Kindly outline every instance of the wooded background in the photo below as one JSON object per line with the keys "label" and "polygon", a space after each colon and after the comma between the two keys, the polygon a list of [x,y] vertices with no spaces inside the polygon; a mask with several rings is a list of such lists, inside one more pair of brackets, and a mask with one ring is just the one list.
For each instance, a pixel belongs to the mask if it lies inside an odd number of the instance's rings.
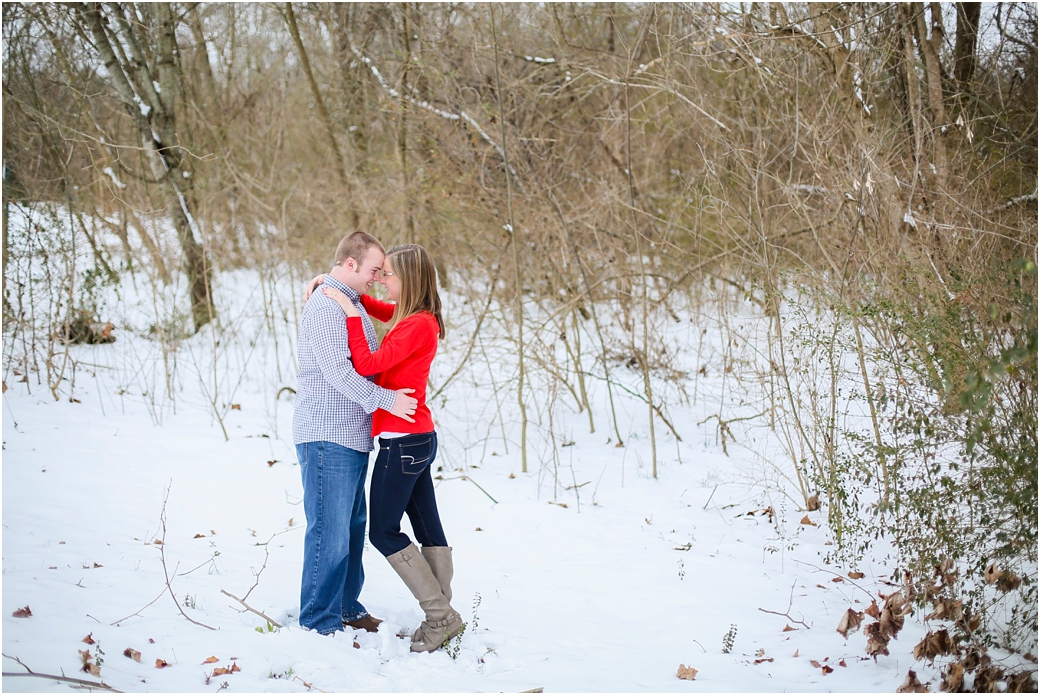
{"label": "wooded background", "polygon": [[[705,287],[727,288],[758,306],[772,336],[760,381],[770,394],[769,426],[786,438],[800,503],[822,498],[839,539],[860,553],[877,529],[864,521],[856,489],[873,489],[870,518],[899,537],[920,583],[947,556],[966,561],[981,593],[990,564],[1026,562],[1023,628],[1036,640],[1036,478],[1037,7],[1032,3],[460,4],[5,3],[3,7],[4,329],[7,342],[30,324],[29,280],[11,281],[6,203],[59,204],[94,250],[90,277],[68,271],[40,339],[51,357],[77,320],[103,321],[93,288],[131,271],[147,276],[159,294],[183,278],[184,337],[221,317],[211,284],[221,270],[289,265],[300,279],[327,269],[338,238],[360,228],[391,244],[416,241],[431,249],[444,286],[489,306],[516,344],[521,364],[515,392],[526,430],[531,371],[562,374],[551,347],[555,336],[577,346],[581,327],[597,339],[589,347],[609,385],[612,368],[640,372],[649,423],[670,426],[663,386],[676,377],[653,326],[672,317],[668,296],[700,297]],[[849,358],[872,417],[866,442],[841,443],[834,376],[800,373],[794,351],[808,344]],[[831,320],[826,331],[793,337],[783,311],[794,293]],[[579,407],[588,406],[580,365],[566,381]],[[989,605],[979,592],[973,611]]]}

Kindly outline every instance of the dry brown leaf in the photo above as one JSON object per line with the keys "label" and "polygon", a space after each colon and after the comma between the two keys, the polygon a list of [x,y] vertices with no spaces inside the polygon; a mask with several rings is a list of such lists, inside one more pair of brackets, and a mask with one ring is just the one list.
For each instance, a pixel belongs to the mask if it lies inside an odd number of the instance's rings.
{"label": "dry brown leaf", "polygon": [[1007,688],[1006,692],[1013,693],[1033,693],[1038,692],[1037,683],[1032,672],[1027,671],[1023,671],[1007,678],[1006,681]]}
{"label": "dry brown leaf", "polygon": [[211,675],[214,676],[226,675],[231,673],[230,669],[222,667],[217,667]]}
{"label": "dry brown leaf", "polygon": [[819,497],[816,493],[807,499],[806,504],[807,511],[815,511],[820,509],[820,504]]}
{"label": "dry brown leaf", "polygon": [[873,600],[870,606],[864,610],[865,614],[875,619],[875,620],[879,618],[880,614],[879,608],[875,600]]}
{"label": "dry brown leaf", "polygon": [[875,622],[866,626],[863,631],[868,639],[866,647],[866,653],[870,656],[876,659],[878,655],[890,655],[887,646],[889,639],[880,631],[880,623]]}
{"label": "dry brown leaf", "polygon": [[812,521],[808,516],[809,515],[806,515],[801,519],[800,524],[804,525],[817,526],[817,524]]}
{"label": "dry brown leaf", "polygon": [[1028,652],[1023,655],[1023,656],[1026,660],[1036,664],[1038,660],[1036,656],[1029,652]]}
{"label": "dry brown leaf", "polygon": [[511,473],[510,473],[508,477],[510,479],[515,479],[515,474]]}
{"label": "dry brown leaf", "polygon": [[149,638],[148,642],[151,644],[155,644],[155,640],[151,638]]}
{"label": "dry brown leaf", "polygon": [[902,592],[895,592],[888,597],[883,606],[879,620],[881,632],[888,638],[896,638],[903,627],[906,615],[911,613],[912,609],[907,603]]}
{"label": "dry brown leaf", "polygon": [[156,539],[152,542],[157,545],[162,545],[163,543],[164,542],[160,539]]}
{"label": "dry brown leaf", "polygon": [[288,521],[288,526],[291,527],[294,525],[294,518],[290,518]]}
{"label": "dry brown leaf", "polygon": [[362,648],[361,647],[361,646],[357,641],[353,642],[353,648],[358,649]]}
{"label": "dry brown leaf", "polygon": [[685,680],[694,680],[698,672],[697,669],[680,664],[677,673],[677,678]]}
{"label": "dry brown leaf", "polygon": [[155,662],[155,668],[160,669],[165,668],[171,666],[165,660],[157,658]]}
{"label": "dry brown leaf", "polygon": [[993,665],[990,665],[977,670],[975,675],[973,688],[976,692],[991,693],[998,692],[997,688],[997,684],[1002,678],[1003,674],[1001,670]]}
{"label": "dry brown leaf", "polygon": [[793,658],[798,658],[800,649],[796,649],[795,653],[793,654]]}
{"label": "dry brown leaf", "polygon": [[838,663],[839,666],[843,667],[847,667],[847,665],[844,659],[842,658]]}
{"label": "dry brown leaf", "polygon": [[231,410],[236,410],[241,411],[241,408],[242,410],[241,404],[236,403],[231,405]]}
{"label": "dry brown leaf", "polygon": [[1010,571],[1006,571],[997,581],[997,588],[1005,593],[1019,588],[1022,581],[1020,577]]}
{"label": "dry brown leaf", "polygon": [[33,615],[30,607],[27,605],[23,607],[16,610],[12,613],[12,616],[18,618],[25,618],[30,617]]}
{"label": "dry brown leaf", "polygon": [[819,661],[815,660],[810,660],[810,664],[814,667],[816,668],[820,668],[823,666],[822,665]]}
{"label": "dry brown leaf", "polygon": [[785,624],[785,626],[782,631],[785,632],[791,631],[795,631],[798,629],[793,627],[788,624]]}
{"label": "dry brown leaf", "polygon": [[897,688],[896,693],[916,693],[929,692],[927,686],[921,683],[918,679],[916,674],[913,670],[909,670],[906,678],[903,684]]}
{"label": "dry brown leaf", "polygon": [[100,666],[92,660],[92,656],[89,650],[77,650],[82,660],[82,666],[81,671],[85,672],[97,677],[100,677]]}
{"label": "dry brown leaf", "polygon": [[769,662],[773,662],[775,658],[771,657],[763,657],[765,658],[760,658],[755,660],[754,663],[756,665],[760,665],[758,664]]}
{"label": "dry brown leaf", "polygon": [[963,604],[962,600],[946,599],[936,599],[933,604],[935,610],[926,616],[924,620],[940,620],[944,619],[953,620],[959,620],[963,614]]}
{"label": "dry brown leaf", "polygon": [[954,645],[946,629],[934,633],[929,631],[925,637],[914,647],[913,652],[914,658],[918,660],[925,658],[932,662],[938,656],[949,654],[954,649]]}
{"label": "dry brown leaf", "polygon": [[822,675],[826,675],[833,672],[834,670],[833,668],[828,665],[824,664],[821,668]]}
{"label": "dry brown leaf", "polygon": [[940,687],[941,691],[958,693],[963,691],[964,685],[964,666],[960,663],[955,662],[948,665],[943,674],[943,679]]}
{"label": "dry brown leaf", "polygon": [[206,537],[202,534],[200,533],[196,533],[193,538],[196,539],[202,538]]}
{"label": "dry brown leaf", "polygon": [[853,571],[848,573],[849,578],[854,579],[861,579],[865,577],[865,573],[857,571]]}
{"label": "dry brown leaf", "polygon": [[142,656],[140,652],[129,647],[123,651],[123,655],[127,657],[132,659],[140,664]]}
{"label": "dry brown leaf", "polygon": [[95,644],[95,641],[92,637],[92,632],[85,637],[80,641],[87,644]]}
{"label": "dry brown leaf", "polygon": [[838,576],[833,578],[830,581],[833,583],[841,583],[845,580],[842,577]]}
{"label": "dry brown leaf", "polygon": [[272,466],[279,462],[279,460],[275,459],[276,460],[271,460],[267,461],[267,465],[270,467],[274,467]]}
{"label": "dry brown leaf", "polygon": [[836,630],[846,639],[848,638],[848,632],[857,630],[862,622],[863,613],[855,611],[850,607],[843,615]]}
{"label": "dry brown leaf", "polygon": [[220,660],[215,656],[210,656],[201,663],[204,664],[209,664],[218,662]]}
{"label": "dry brown leaf", "polygon": [[232,673],[241,671],[240,667],[238,667],[237,663],[232,663],[230,670]]}

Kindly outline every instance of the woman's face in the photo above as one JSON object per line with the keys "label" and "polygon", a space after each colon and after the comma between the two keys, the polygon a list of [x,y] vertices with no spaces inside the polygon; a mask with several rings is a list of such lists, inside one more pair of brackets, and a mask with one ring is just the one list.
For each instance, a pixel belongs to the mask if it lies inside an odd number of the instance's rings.
{"label": "woman's face", "polygon": [[380,279],[381,284],[386,288],[387,295],[387,299],[395,302],[400,300],[401,280],[397,275],[389,258],[385,258]]}

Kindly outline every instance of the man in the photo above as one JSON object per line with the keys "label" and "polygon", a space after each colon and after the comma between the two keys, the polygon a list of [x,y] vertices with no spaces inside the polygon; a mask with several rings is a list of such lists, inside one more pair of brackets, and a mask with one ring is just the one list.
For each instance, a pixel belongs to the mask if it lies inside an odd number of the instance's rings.
{"label": "man", "polygon": [[[369,615],[358,599],[364,579],[362,556],[367,514],[364,492],[369,452],[374,448],[371,432],[372,413],[379,407],[412,423],[417,401],[408,388],[390,392],[358,374],[351,363],[344,311],[320,291],[312,293],[301,315],[298,348],[299,370],[293,432],[303,480],[305,513],[307,521],[301,594],[300,625],[329,635],[345,625],[374,632],[381,621]],[[383,265],[384,249],[375,238],[360,231],[343,238],[336,251],[335,265],[324,278],[325,286],[339,288],[359,309],[370,349],[379,347],[373,325],[358,297],[375,283]]]}

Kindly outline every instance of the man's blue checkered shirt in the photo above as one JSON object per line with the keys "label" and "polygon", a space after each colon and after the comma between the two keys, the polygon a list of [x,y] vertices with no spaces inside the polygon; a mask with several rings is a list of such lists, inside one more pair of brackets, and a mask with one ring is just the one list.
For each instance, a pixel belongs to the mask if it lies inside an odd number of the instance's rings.
{"label": "man's blue checkered shirt", "polygon": [[[390,410],[395,402],[396,392],[384,389],[356,372],[351,360],[344,312],[335,301],[325,296],[319,289],[313,292],[302,313],[298,343],[299,371],[293,425],[294,444],[318,441],[327,441],[362,452],[372,452],[371,413],[378,408]],[[324,285],[338,289],[348,296],[360,312],[369,348],[375,351],[379,346],[371,320],[360,302],[358,292],[325,274]]]}

